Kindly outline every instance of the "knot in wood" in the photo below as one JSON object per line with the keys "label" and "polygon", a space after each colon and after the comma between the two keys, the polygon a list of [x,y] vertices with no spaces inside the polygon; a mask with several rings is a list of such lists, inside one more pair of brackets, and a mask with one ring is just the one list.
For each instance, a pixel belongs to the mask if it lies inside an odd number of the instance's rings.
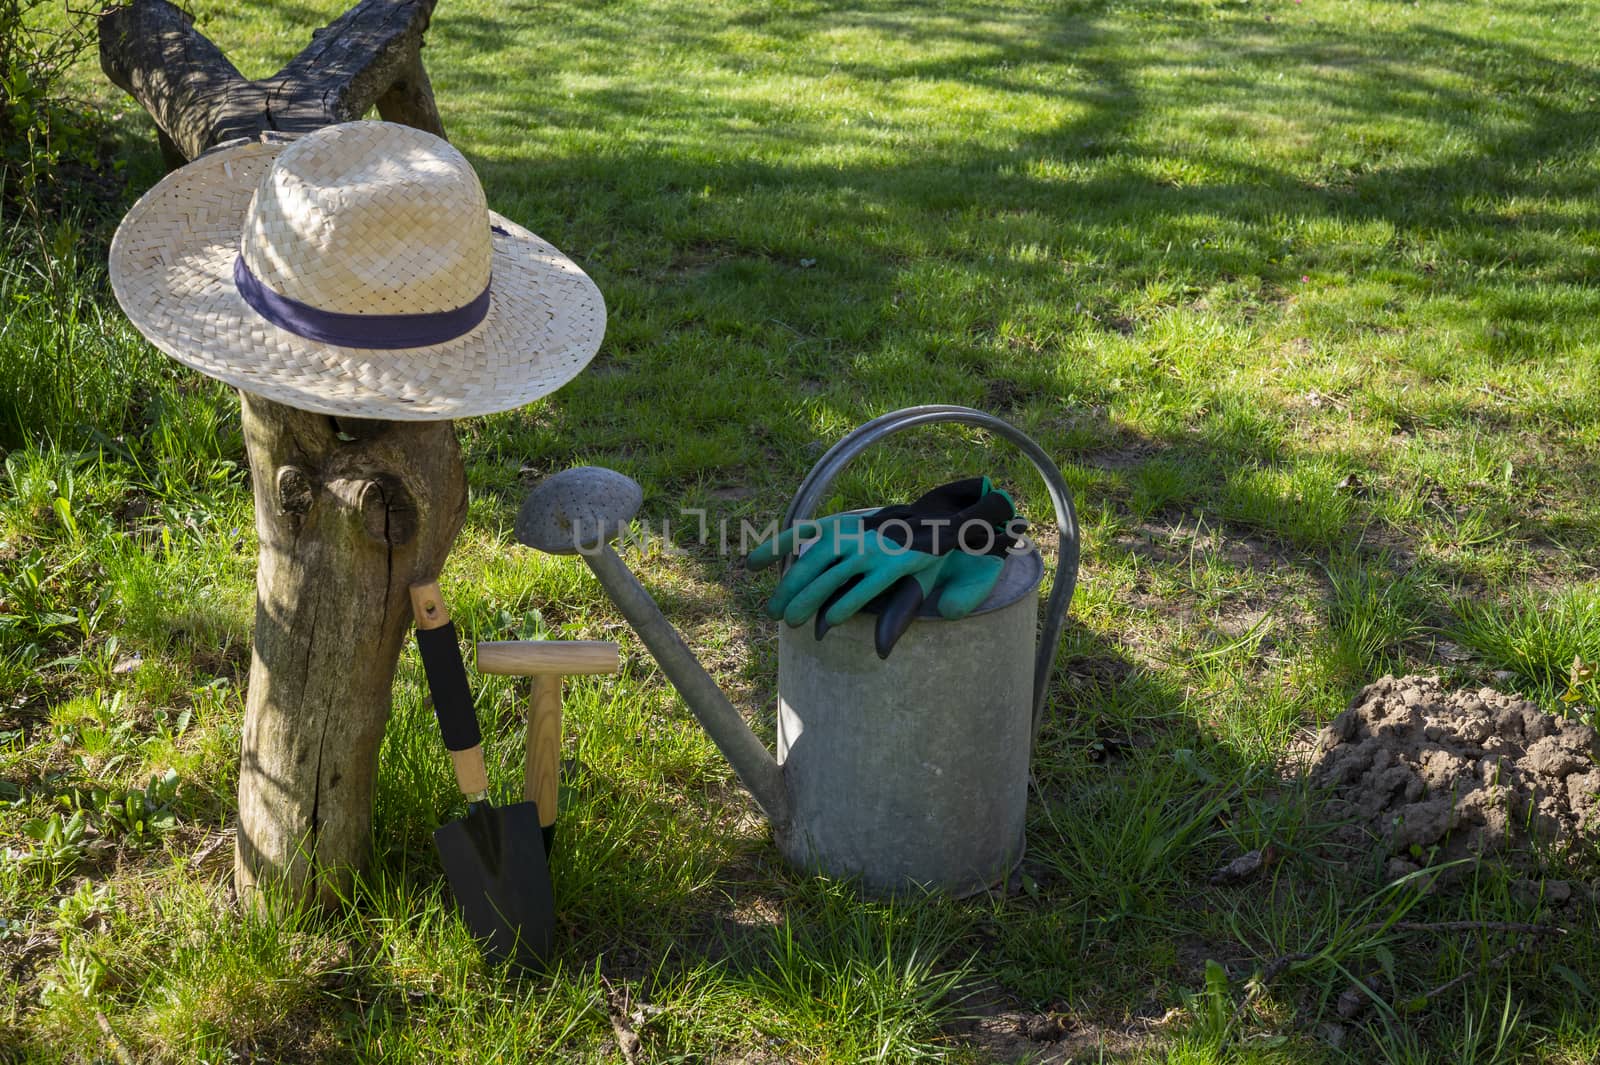
{"label": "knot in wood", "polygon": [[287,515],[303,516],[309,512],[314,500],[314,487],[311,477],[301,468],[292,465],[282,467],[278,470],[276,481],[278,507],[281,512]]}
{"label": "knot in wood", "polygon": [[380,472],[361,479],[340,479],[329,483],[329,490],[347,509],[354,512],[366,536],[372,541],[391,547],[403,546],[415,538],[418,527],[418,512],[413,498],[399,477],[388,472]]}

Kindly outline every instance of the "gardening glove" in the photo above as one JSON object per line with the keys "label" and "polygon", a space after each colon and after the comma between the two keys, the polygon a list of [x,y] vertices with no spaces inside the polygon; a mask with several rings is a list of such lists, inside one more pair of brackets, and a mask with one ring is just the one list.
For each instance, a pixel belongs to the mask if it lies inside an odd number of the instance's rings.
{"label": "gardening glove", "polygon": [[1004,557],[990,554],[981,555],[958,551],[945,556],[945,564],[927,595],[941,616],[952,620],[964,617],[978,608],[988,597],[998,582],[1005,563]]}
{"label": "gardening glove", "polygon": [[[791,589],[857,549],[863,541],[861,530],[883,529],[898,545],[937,556],[959,549],[977,553],[1006,555],[1017,541],[1014,504],[1008,494],[993,487],[988,477],[972,477],[935,488],[910,504],[896,505],[863,514],[834,515],[796,524],[754,548],[745,560],[750,569],[760,569],[794,552],[802,543],[810,546],[791,570],[805,565],[806,578],[796,578]],[[991,528],[996,531],[992,538],[983,531]],[[775,617],[783,612],[768,610]]]}
{"label": "gardening glove", "polygon": [[[817,573],[825,565],[842,557],[842,552],[860,542],[864,527],[862,514],[837,514],[814,520],[799,522],[753,548],[744,560],[749,569],[761,569],[793,553],[803,544],[811,545],[796,563],[796,567],[815,554],[821,552],[810,564]],[[841,539],[850,540],[848,545],[841,545]],[[781,616],[781,610],[771,616]]]}
{"label": "gardening glove", "polygon": [[[925,602],[931,601],[942,617],[953,620],[970,614],[986,599],[998,581],[1004,566],[1004,557],[956,551],[940,557],[940,566],[901,579],[886,592],[869,604],[877,613],[874,637],[876,654],[885,660],[919,614]],[[841,596],[817,615],[816,630],[818,639],[833,625],[848,618],[840,607],[848,596]]]}
{"label": "gardening glove", "polygon": [[[812,617],[828,600],[848,584],[855,583],[835,607],[833,623],[838,623],[890,588],[896,581],[942,565],[942,557],[910,549],[878,531],[869,529],[858,523],[836,525],[834,534],[825,533],[822,539],[806,550],[784,575],[767,606],[768,615],[781,618],[791,626],[799,626]],[[842,605],[848,608],[843,614],[837,608]]]}
{"label": "gardening glove", "polygon": [[925,599],[936,596],[941,615],[953,618],[972,612],[987,596],[1003,567],[1003,557],[1016,544],[1015,508],[1008,494],[994,488],[988,478],[973,477],[938,487],[910,504],[893,506],[863,515],[835,515],[796,526],[757,547],[746,560],[750,568],[760,568],[793,551],[800,542],[814,540],[785,575],[767,606],[768,614],[796,627],[815,614],[816,638],[870,604],[878,608],[877,650],[884,658],[915,617]]}
{"label": "gardening glove", "polygon": [[1000,534],[1012,528],[1016,515],[1014,503],[1008,493],[995,488],[988,477],[971,477],[945,484],[931,490],[909,504],[887,506],[863,516],[867,529],[882,529],[913,549],[940,556],[959,549],[974,553],[1006,554],[1013,545],[1016,536]]}

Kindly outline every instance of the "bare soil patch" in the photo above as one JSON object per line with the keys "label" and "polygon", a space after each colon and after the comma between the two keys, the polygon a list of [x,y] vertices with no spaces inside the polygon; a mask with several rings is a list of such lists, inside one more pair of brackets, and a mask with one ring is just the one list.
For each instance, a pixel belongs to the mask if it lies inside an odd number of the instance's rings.
{"label": "bare soil patch", "polygon": [[1309,782],[1326,790],[1325,812],[1343,823],[1337,841],[1368,854],[1374,842],[1388,848],[1388,876],[1403,875],[1422,866],[1466,858],[1489,858],[1524,872],[1592,868],[1600,854],[1600,738],[1590,725],[1549,715],[1530,702],[1489,688],[1447,691],[1437,678],[1387,676],[1366,687],[1316,739]]}
{"label": "bare soil patch", "polygon": [[976,1053],[981,1060],[999,1065],[1071,1065],[1076,1062],[1115,1062],[1133,1059],[1160,1037],[1161,1030],[1179,1015],[1176,1011],[1116,1017],[1093,1017],[1059,1003],[1047,1010],[1027,1009],[994,984],[975,988],[962,1002],[964,1017],[945,1028],[954,1042]]}

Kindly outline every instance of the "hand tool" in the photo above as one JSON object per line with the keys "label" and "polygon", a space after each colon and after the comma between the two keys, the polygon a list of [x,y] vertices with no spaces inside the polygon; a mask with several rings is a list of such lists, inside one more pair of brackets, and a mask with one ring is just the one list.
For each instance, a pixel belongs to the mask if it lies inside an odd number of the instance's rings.
{"label": "hand tool", "polygon": [[433,835],[448,879],[466,925],[492,960],[508,960],[521,969],[532,969],[550,950],[554,934],[554,903],[537,803],[527,801],[498,809],[490,802],[481,739],[456,633],[436,582],[413,585],[409,591],[418,625],[417,640],[441,733],[453,759],[458,786],[468,805],[466,816],[439,827]]}
{"label": "hand tool", "polygon": [[555,839],[554,825],[558,808],[562,720],[561,689],[563,676],[620,672],[619,644],[606,641],[561,641],[531,640],[480,642],[476,645],[476,663],[479,673],[531,676],[533,681],[527,724],[525,775],[525,798],[538,806],[546,856],[553,856]]}

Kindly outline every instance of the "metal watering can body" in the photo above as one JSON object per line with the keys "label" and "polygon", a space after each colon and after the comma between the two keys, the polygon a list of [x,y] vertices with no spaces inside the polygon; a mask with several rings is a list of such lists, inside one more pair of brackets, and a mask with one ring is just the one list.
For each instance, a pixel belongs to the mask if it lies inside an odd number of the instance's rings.
{"label": "metal watering can body", "polygon": [[990,599],[966,619],[919,618],[884,662],[874,654],[871,619],[857,616],[814,641],[809,626],[780,634],[778,759],[767,751],[608,542],[632,517],[643,498],[636,483],[611,471],[586,466],[554,475],[531,492],[517,519],[517,539],[544,552],[580,553],[769,819],[779,850],[797,867],[858,879],[873,894],[936,889],[959,895],[978,892],[1004,878],[1022,856],[1028,768],[1059,638],[1076,581],[1080,538],[1071,496],[1055,464],[1032,439],[999,418],[971,408],[941,405],[906,408],[867,422],[830,449],[809,472],[784,517],[784,527],[809,518],[837,474],[865,448],[891,434],[920,425],[951,422],[988,429],[1022,449],[1043,476],[1055,507],[1059,537],[1056,576],[1041,624],[1036,613],[1043,566],[1035,550],[1012,555]]}
{"label": "metal watering can body", "polygon": [[1043,564],[1036,550],[1011,556],[994,591],[978,611],[954,621],[928,611],[910,626],[886,661],[876,655],[873,618],[860,614],[815,640],[809,626],[780,628],[777,735],[778,753],[791,811],[791,830],[778,842],[790,864],[836,876],[854,876],[873,894],[935,888],[962,897],[1004,880],[1023,854],[1032,715],[1034,647]]}
{"label": "metal watering can body", "polygon": [[777,738],[790,821],[776,840],[787,861],[799,867],[858,879],[867,891],[886,895],[935,889],[959,896],[976,893],[1004,880],[1024,854],[1028,770],[1062,625],[1076,584],[1080,541],[1071,495],[1055,463],[1029,436],[993,415],[959,406],[922,406],[895,411],[866,423],[839,441],[814,465],[785,513],[784,528],[811,517],[835,478],[857,456],[887,436],[918,426],[952,422],[988,429],[1022,449],[1043,477],[1055,508],[1059,535],[1057,568],[1042,627],[1037,608],[1044,567],[1036,548],[1009,557],[998,585],[976,612],[951,621],[927,610],[904,635],[887,661],[877,659],[871,618],[858,615],[817,641],[807,628],[780,627]]}

